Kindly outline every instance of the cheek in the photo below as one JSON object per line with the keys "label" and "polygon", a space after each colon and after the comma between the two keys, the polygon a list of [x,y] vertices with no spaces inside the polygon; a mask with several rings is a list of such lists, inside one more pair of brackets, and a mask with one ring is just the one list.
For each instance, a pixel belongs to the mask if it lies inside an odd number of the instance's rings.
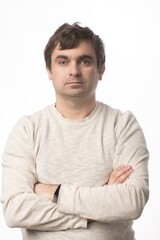
{"label": "cheek", "polygon": [[54,72],[54,74],[52,74],[52,82],[54,87],[56,88],[60,88],[64,85],[65,81],[65,75],[63,74],[63,70],[60,74],[60,72]]}
{"label": "cheek", "polygon": [[98,81],[99,79],[99,75],[97,71],[93,71],[95,72],[90,73],[90,78],[93,83]]}
{"label": "cheek", "polygon": [[58,82],[59,80],[60,78],[61,80],[61,73],[57,71],[52,71],[51,78],[52,81],[54,82]]}
{"label": "cheek", "polygon": [[97,78],[98,73],[97,73],[96,69],[87,69],[84,73],[88,79],[93,79]]}
{"label": "cheek", "polygon": [[60,68],[56,69],[56,67],[54,71],[52,71],[52,79],[54,79],[58,81],[58,79],[62,80],[66,78],[67,74],[68,74],[67,69],[63,68],[62,70],[61,68],[59,69]]}

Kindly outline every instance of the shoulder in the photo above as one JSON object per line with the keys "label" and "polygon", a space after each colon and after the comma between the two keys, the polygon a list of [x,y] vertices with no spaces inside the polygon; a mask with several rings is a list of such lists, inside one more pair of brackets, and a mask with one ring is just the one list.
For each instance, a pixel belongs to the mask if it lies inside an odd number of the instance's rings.
{"label": "shoulder", "polygon": [[41,127],[39,126],[44,126],[43,122],[47,122],[47,118],[48,120],[50,117],[50,109],[52,105],[50,105],[45,108],[30,115],[25,115],[19,118],[13,128],[10,135],[12,136],[13,134],[15,135],[16,133],[18,137],[19,134],[25,134],[31,137],[35,131]]}
{"label": "shoulder", "polygon": [[109,122],[109,126],[112,126],[115,136],[116,139],[127,138],[132,138],[135,143],[145,142],[143,131],[135,115],[130,110],[124,111],[118,110],[120,109],[115,109],[103,103],[99,103],[101,109],[103,113],[103,118],[104,116],[105,121]]}
{"label": "shoulder", "polygon": [[119,109],[114,108],[104,103],[100,102],[98,102],[98,108],[99,116],[101,115],[103,119],[105,119],[106,122],[111,124],[116,125],[116,124],[119,120],[123,114],[121,110]]}
{"label": "shoulder", "polygon": [[132,121],[136,121],[136,117],[134,115],[130,110],[124,111],[123,111],[119,109],[114,108],[108,105],[101,102],[98,102],[98,107],[100,111],[104,113],[109,117],[115,118],[117,123],[122,124],[125,126],[128,122]]}

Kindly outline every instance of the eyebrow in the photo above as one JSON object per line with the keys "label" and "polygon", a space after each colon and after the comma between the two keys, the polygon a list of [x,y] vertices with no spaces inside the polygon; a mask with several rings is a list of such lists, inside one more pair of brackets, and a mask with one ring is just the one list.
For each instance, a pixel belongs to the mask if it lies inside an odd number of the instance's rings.
{"label": "eyebrow", "polygon": [[77,59],[81,60],[87,58],[91,60],[95,60],[94,59],[92,56],[84,54],[84,55],[81,56]]}
{"label": "eyebrow", "polygon": [[64,58],[69,58],[67,56],[63,55],[58,55],[58,57],[57,55],[55,59]]}
{"label": "eyebrow", "polygon": [[[94,59],[92,56],[85,54],[84,54],[80,56],[79,55],[78,60],[83,60],[81,59],[87,58],[91,60],[95,60]],[[69,57],[65,55],[59,55],[54,59],[56,60],[61,58],[68,59]]]}

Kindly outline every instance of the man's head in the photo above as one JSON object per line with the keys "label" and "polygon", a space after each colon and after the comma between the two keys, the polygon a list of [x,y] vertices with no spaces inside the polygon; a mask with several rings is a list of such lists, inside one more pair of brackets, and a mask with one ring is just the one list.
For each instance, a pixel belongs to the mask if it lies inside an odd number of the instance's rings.
{"label": "man's head", "polygon": [[89,41],[92,45],[94,50],[95,50],[97,61],[97,66],[98,68],[105,64],[105,53],[104,46],[103,42],[98,35],[94,34],[94,33],[90,28],[86,27],[82,27],[77,23],[72,24],[74,25],[67,24],[69,23],[65,23],[59,27],[50,38],[45,48],[44,53],[45,60],[47,69],[51,70],[51,55],[53,51],[59,43],[59,45],[61,50],[67,49],[71,49],[77,47],[81,41]]}

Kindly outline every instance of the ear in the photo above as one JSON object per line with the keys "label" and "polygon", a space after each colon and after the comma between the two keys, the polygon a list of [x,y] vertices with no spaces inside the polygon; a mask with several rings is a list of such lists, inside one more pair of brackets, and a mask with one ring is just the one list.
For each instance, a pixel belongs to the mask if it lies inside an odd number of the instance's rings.
{"label": "ear", "polygon": [[104,73],[105,69],[105,65],[103,64],[104,65],[100,66],[99,71],[99,80],[102,80],[102,77]]}
{"label": "ear", "polygon": [[46,68],[46,69],[48,76],[49,80],[52,80],[52,74],[50,69]]}

